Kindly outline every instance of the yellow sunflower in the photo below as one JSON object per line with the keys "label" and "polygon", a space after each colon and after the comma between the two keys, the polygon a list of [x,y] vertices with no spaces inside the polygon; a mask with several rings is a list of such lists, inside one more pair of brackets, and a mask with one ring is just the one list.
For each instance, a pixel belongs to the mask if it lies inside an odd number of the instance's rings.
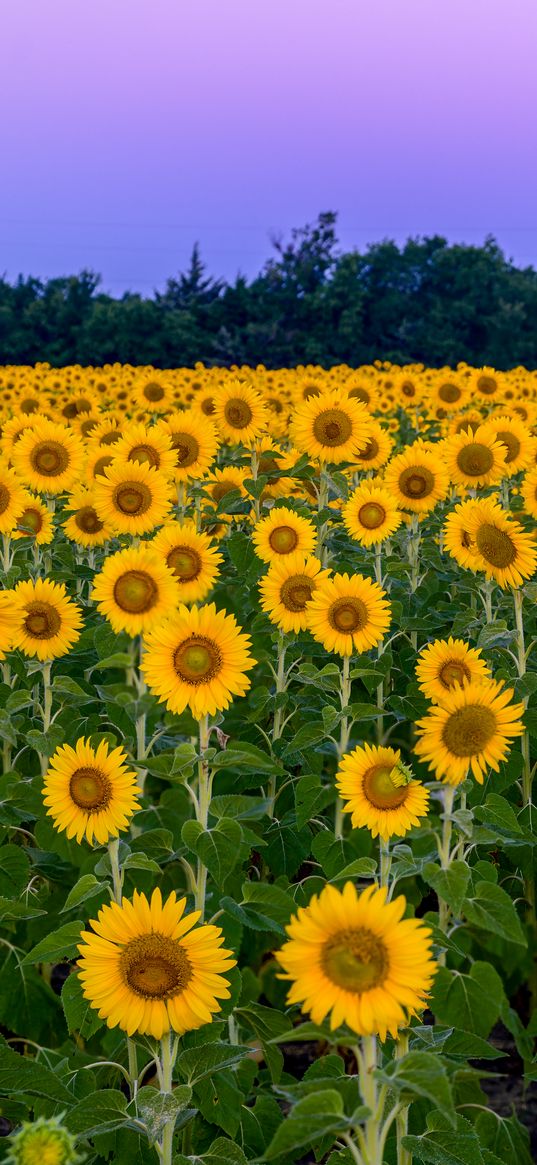
{"label": "yellow sunflower", "polygon": [[113,447],[114,458],[122,462],[134,462],[145,464],[158,470],[167,478],[174,476],[177,459],[177,454],[173,447],[171,434],[162,427],[153,426],[149,427],[139,422],[131,422],[123,431],[121,438]]}
{"label": "yellow sunflower", "polygon": [[32,427],[25,430],[13,447],[11,457],[16,473],[29,488],[49,494],[59,494],[71,488],[82,474],[84,455],[84,448],[81,439],[66,426],[44,419],[32,421]]}
{"label": "yellow sunflower", "polygon": [[352,465],[367,471],[376,470],[387,463],[391,455],[394,445],[393,439],[382,425],[375,418],[370,418],[368,424],[369,429],[367,442],[361,450],[352,456]]}
{"label": "yellow sunflower", "polygon": [[262,608],[268,615],[271,621],[283,631],[297,633],[307,629],[307,609],[319,585],[330,578],[330,571],[322,569],[318,558],[297,553],[293,553],[274,560],[265,576],[261,580],[259,586]]}
{"label": "yellow sunflower", "polygon": [[25,537],[29,537],[38,545],[48,545],[53,541],[54,535],[53,515],[41,498],[26,491],[24,508],[17,520],[16,528],[11,534],[12,540],[19,540]]}
{"label": "yellow sunflower", "polygon": [[365,744],[342,757],[336,776],[336,784],[343,803],[343,812],[350,813],[353,828],[368,828],[374,838],[379,836],[386,842],[393,836],[403,836],[428,813],[429,793],[420,782],[413,780],[409,771],[400,764],[400,752],[388,747],[378,747]]}
{"label": "yellow sunflower", "polygon": [[231,444],[252,445],[266,427],[268,416],[262,396],[251,386],[236,380],[217,390],[214,397],[214,419],[223,440]]}
{"label": "yellow sunflower", "polygon": [[357,454],[367,446],[371,429],[371,418],[364,405],[347,395],[344,390],[332,389],[298,404],[294,412],[292,428],[292,440],[297,449],[320,461],[335,464],[354,461]]}
{"label": "yellow sunflower", "polygon": [[17,528],[19,520],[26,506],[28,498],[28,493],[14,471],[4,462],[0,464],[0,534],[9,534]]}
{"label": "yellow sunflower", "polygon": [[154,368],[141,374],[135,387],[136,399],[139,407],[147,414],[166,413],[173,405],[173,396],[172,385],[168,373],[159,373]]}
{"label": "yellow sunflower", "polygon": [[509,752],[511,739],[522,734],[524,730],[521,718],[524,712],[524,703],[511,703],[514,693],[512,689],[504,689],[502,682],[482,680],[458,685],[445,695],[441,705],[434,706],[424,718],[416,723],[419,738],[414,750],[428,765],[438,779],[455,786],[461,783],[470,771],[481,785],[487,768],[497,771]]}
{"label": "yellow sunflower", "polygon": [[255,525],[252,538],[257,556],[265,562],[270,562],[295,552],[307,555],[315,551],[317,533],[312,522],[285,506],[272,508],[269,514]]}
{"label": "yellow sunflower", "polygon": [[186,898],[177,899],[174,891],[163,904],[160,889],[155,889],[150,900],[136,890],[132,900],[124,899],[121,905],[114,903],[102,907],[96,920],[91,921],[92,930],[81,933],[79,974],[84,996],[110,1028],[119,1027],[130,1036],[136,1033],[159,1039],[171,1029],[181,1034],[210,1022],[214,1013],[220,1010],[219,999],[229,999],[228,982],[222,975],[236,964],[231,952],[223,948],[221,930],[213,925],[197,926],[199,911],[184,916]]}
{"label": "yellow sunflower", "polygon": [[537,519],[537,467],[528,471],[524,477],[521,488],[521,494],[523,499],[526,512],[532,517]]}
{"label": "yellow sunflower", "polygon": [[420,653],[416,667],[416,675],[420,688],[428,699],[434,703],[442,703],[445,697],[454,687],[469,682],[479,682],[490,678],[490,670],[479,649],[470,647],[461,640],[449,636],[449,640],[436,640],[424,647]]}
{"label": "yellow sunflower", "polygon": [[502,375],[492,368],[488,367],[484,367],[474,371],[471,382],[471,387],[473,394],[476,398],[482,398],[488,401],[492,397],[501,395],[501,391],[504,383]]}
{"label": "yellow sunflower", "polygon": [[499,441],[505,448],[506,476],[512,476],[521,470],[529,467],[535,460],[535,451],[537,443],[526,425],[517,417],[512,417],[504,415],[498,415],[488,419],[481,427],[482,440],[488,438],[493,441]]}
{"label": "yellow sunflower", "polygon": [[92,449],[116,445],[121,439],[122,433],[119,420],[112,413],[108,412],[91,428],[90,432],[87,436],[87,445]]}
{"label": "yellow sunflower", "polygon": [[0,447],[1,455],[12,464],[12,458],[13,450],[24,432],[31,429],[34,422],[35,418],[27,415],[19,413],[2,422],[2,428],[0,442]]}
{"label": "yellow sunflower", "polygon": [[206,505],[216,509],[226,494],[234,490],[239,490],[240,494],[246,497],[244,482],[249,476],[247,470],[230,465],[222,469],[217,468],[209,475],[204,478],[203,485]]}
{"label": "yellow sunflower", "polygon": [[447,438],[442,442],[440,452],[447,469],[449,477],[453,484],[472,488],[491,485],[500,481],[506,474],[506,446],[494,437],[483,424],[474,429],[469,428]]}
{"label": "yellow sunflower", "polygon": [[13,631],[17,616],[17,605],[13,590],[0,590],[0,660],[4,660],[7,652],[11,649],[13,642]]}
{"label": "yellow sunflower", "polygon": [[94,505],[101,520],[117,533],[139,535],[147,533],[163,523],[169,515],[172,503],[172,488],[162,473],[146,464],[135,462],[121,463],[115,460],[94,483]]}
{"label": "yellow sunflower", "polygon": [[175,463],[172,473],[176,482],[180,482],[204,478],[217,454],[219,442],[217,432],[211,421],[204,417],[202,419],[192,410],[178,413],[164,421],[159,422],[154,428],[157,432],[169,437],[175,454]]}
{"label": "yellow sunflower", "polygon": [[399,507],[417,514],[430,512],[436,504],[447,496],[449,485],[448,475],[439,457],[419,441],[392,458],[385,471],[384,482]]}
{"label": "yellow sunflower", "polygon": [[12,646],[19,649],[26,655],[44,661],[49,661],[67,654],[80,637],[82,618],[80,608],[68,597],[64,584],[41,578],[35,580],[18,582],[14,590],[16,613],[13,625]]}
{"label": "yellow sunflower", "polygon": [[91,446],[89,449],[86,459],[83,474],[83,480],[87,485],[93,487],[98,478],[104,475],[106,470],[114,464],[115,454],[115,446]]}
{"label": "yellow sunflower", "polygon": [[466,568],[471,566],[472,561],[476,555],[476,548],[470,536],[469,529],[471,512],[480,503],[474,499],[470,499],[464,502],[459,503],[446,519],[443,529],[443,542],[445,548],[460,565]]}
{"label": "yellow sunflower", "polygon": [[488,579],[493,579],[503,588],[510,586],[515,587],[521,586],[524,580],[532,577],[537,567],[537,543],[532,535],[524,531],[521,525],[515,520],[507,517],[502,507],[490,499],[481,499],[470,509],[467,520],[468,532],[471,544],[467,564],[474,571],[483,570]]}
{"label": "yellow sunflower", "polygon": [[51,758],[44,779],[43,795],[47,813],[53,820],[55,828],[60,832],[65,831],[68,839],[75,837],[79,843],[84,836],[90,844],[97,843],[103,845],[127,828],[134,813],[139,807],[136,774],[125,765],[126,755],[120,747],[110,751],[107,743],[103,740],[95,750],[87,739],[79,738],[74,748],[68,745],[60,746]]}
{"label": "yellow sunflower", "polygon": [[323,581],[316,590],[306,612],[306,624],[311,633],[327,650],[346,656],[367,651],[380,643],[389,627],[391,618],[391,609],[384,590],[375,582],[360,575],[336,574]]}
{"label": "yellow sunflower", "polygon": [[275,956],[285,972],[279,977],[293,982],[288,997],[288,1004],[298,1004],[319,1025],[329,1013],[331,1031],[345,1023],[352,1031],[364,1036],[378,1034],[383,1041],[389,1032],[396,1039],[398,1029],[408,1024],[409,1018],[425,1007],[437,965],[431,955],[432,931],[418,919],[405,918],[406,900],[401,896],[387,903],[387,889],[372,885],[359,894],[352,882],[347,882],[341,891],[329,884],[311,899],[307,907],[300,907],[286,928],[289,938]]}
{"label": "yellow sunflower", "polygon": [[223,559],[221,554],[216,550],[207,534],[198,532],[193,522],[187,521],[182,523],[178,522],[164,526],[151,541],[150,546],[164,561],[176,580],[178,591],[177,601],[185,604],[202,601],[212,589],[219,574],[219,570]]}
{"label": "yellow sunflower", "polygon": [[107,618],[115,632],[125,631],[131,636],[143,633],[156,622],[164,618],[176,607],[178,600],[177,584],[172,572],[148,544],[121,550],[106,559],[100,573],[94,577],[92,596],[101,614]]}
{"label": "yellow sunflower", "polygon": [[468,387],[463,380],[450,370],[446,368],[434,376],[431,385],[431,403],[443,409],[447,413],[453,413],[463,407],[468,397]]}
{"label": "yellow sunflower", "polygon": [[343,522],[351,537],[366,547],[383,542],[391,536],[402,523],[402,516],[390,492],[381,481],[372,479],[362,482],[352,493],[343,508]]}
{"label": "yellow sunflower", "polygon": [[148,687],[169,710],[180,714],[189,706],[195,720],[227,708],[235,696],[243,696],[252,684],[246,673],[256,662],[249,652],[251,641],[239,628],[233,615],[217,610],[214,603],[189,609],[183,605],[164,622],[149,631],[145,639],[145,649],[141,669]]}
{"label": "yellow sunflower", "polygon": [[101,546],[113,536],[113,529],[102,520],[95,507],[95,487],[88,488],[84,486],[80,486],[69,494],[66,504],[66,511],[74,511],[62,524],[68,538],[83,547]]}

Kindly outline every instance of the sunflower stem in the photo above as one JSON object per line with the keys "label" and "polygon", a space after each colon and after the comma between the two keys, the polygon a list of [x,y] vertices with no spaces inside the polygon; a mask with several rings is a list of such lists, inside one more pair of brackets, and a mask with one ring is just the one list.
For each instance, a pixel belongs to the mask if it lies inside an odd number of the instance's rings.
{"label": "sunflower stem", "polygon": [[[254,445],[251,451],[251,472],[253,481],[257,483],[259,460],[258,452]],[[254,504],[254,508],[256,521],[258,521],[260,517],[260,500],[257,496],[253,498]]]}
{"label": "sunflower stem", "polygon": [[375,551],[375,577],[377,584],[381,587],[383,587],[382,565],[382,542],[377,542],[374,547]]}
{"label": "sunflower stem", "polygon": [[[329,494],[329,478],[323,465],[320,469],[318,496],[318,515],[320,516],[327,505]],[[318,540],[317,544],[316,555],[320,560],[323,567],[326,563],[326,557],[324,545],[327,531],[327,523],[323,522],[319,525],[318,532]]]}
{"label": "sunflower stem", "polygon": [[[398,1111],[396,1119],[397,1164],[398,1165],[412,1165],[412,1156],[410,1151],[405,1149],[402,1143],[403,1139],[408,1133],[408,1105]],[[395,1046],[395,1056],[396,1060],[402,1059],[408,1052],[409,1044],[409,1032],[406,1030],[401,1032]]]}
{"label": "sunflower stem", "polygon": [[138,1088],[138,1074],[137,1047],[135,1041],[128,1037],[127,1038],[128,1066],[128,1071],[130,1080],[131,1092],[131,1099],[136,1100]]}
{"label": "sunflower stem", "polygon": [[[205,832],[208,827],[208,816],[211,797],[212,777],[207,761],[206,756],[209,743],[209,734],[208,717],[206,715],[199,720],[199,747],[198,776],[198,806],[197,819]],[[202,922],[204,917],[207,877],[207,868],[198,856],[197,865],[195,903],[195,908],[200,911],[200,919]]]}
{"label": "sunflower stem", "polygon": [[11,538],[9,533],[2,535],[2,566],[4,573],[8,573],[12,565],[13,559],[11,551]]}
{"label": "sunflower stem", "polygon": [[123,874],[120,867],[119,858],[119,838],[116,837],[109,840],[107,845],[112,876],[113,898],[116,903],[121,904],[122,898]]}
{"label": "sunflower stem", "polygon": [[[513,590],[513,595],[517,641],[517,665],[519,679],[526,675],[526,654],[523,615],[523,595],[521,587]],[[521,739],[521,748],[523,760],[522,786],[524,806],[532,803],[532,776],[529,733],[526,729]],[[528,705],[528,697],[523,697],[524,708]]]}
{"label": "sunflower stem", "polygon": [[[453,821],[452,817],[455,792],[454,786],[446,785],[443,790],[442,841],[438,848],[441,866],[443,870],[449,869],[451,858],[451,841]],[[439,910],[439,929],[446,934],[450,913],[450,907],[444,899],[438,896]],[[446,952],[442,950],[437,958],[440,965],[445,965]]]}
{"label": "sunflower stem", "polygon": [[[410,590],[412,595],[416,592],[419,581],[419,564],[420,538],[419,520],[417,514],[412,515],[408,541],[408,556],[410,568]],[[417,651],[417,630],[412,630],[410,637],[413,650]]]}
{"label": "sunflower stem", "polygon": [[[43,734],[45,737],[50,728],[52,720],[52,699],[51,676],[51,661],[45,661],[42,668],[43,690],[42,718]],[[44,774],[47,768],[49,756],[49,753],[40,753],[39,755],[42,772]]]}
{"label": "sunflower stem", "polygon": [[379,841],[380,861],[379,870],[380,886],[388,888],[392,862],[392,856],[390,852],[389,840],[384,840],[379,835]]}
{"label": "sunflower stem", "polygon": [[[285,669],[286,639],[284,633],[280,631],[278,635],[277,660],[276,685],[276,700],[287,689],[287,679]],[[283,709],[279,701],[275,711],[272,732],[272,743],[280,739],[283,727]],[[268,817],[273,818],[275,805],[277,780],[276,773],[269,778],[268,795],[269,805],[267,811]]]}
{"label": "sunflower stem", "polygon": [[[173,1073],[178,1047],[178,1039],[172,1038],[172,1034],[170,1030],[161,1038],[161,1091],[163,1095],[171,1094],[173,1090]],[[175,1115],[164,1127],[160,1147],[160,1158],[162,1165],[172,1165],[173,1155],[173,1139],[175,1124]]]}
{"label": "sunflower stem", "polygon": [[[340,725],[340,736],[338,746],[338,766],[348,748],[350,733],[350,721],[348,716],[342,713],[349,706],[351,695],[350,665],[351,657],[347,654],[343,659],[340,684],[340,697],[342,714]],[[336,801],[335,820],[335,837],[339,839],[343,837],[343,803],[342,798],[338,796]]]}
{"label": "sunflower stem", "polygon": [[364,1133],[367,1156],[367,1165],[383,1165],[380,1142],[381,1124],[378,1112],[378,1093],[377,1084],[374,1074],[377,1067],[377,1044],[376,1035],[362,1037],[359,1065],[359,1081],[360,1091],[363,1103],[370,1111],[370,1115],[364,1123]]}

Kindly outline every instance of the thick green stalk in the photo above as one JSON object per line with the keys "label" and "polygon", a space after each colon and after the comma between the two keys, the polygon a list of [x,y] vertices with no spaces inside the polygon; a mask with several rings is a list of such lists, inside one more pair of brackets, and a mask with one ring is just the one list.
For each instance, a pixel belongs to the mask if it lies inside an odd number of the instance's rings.
{"label": "thick green stalk", "polygon": [[[212,776],[207,762],[206,755],[209,743],[209,734],[208,717],[204,716],[199,722],[199,745],[198,778],[198,796],[197,819],[206,832],[208,825],[208,817],[212,785]],[[207,869],[199,857],[197,863],[195,908],[200,911],[202,921],[204,916],[207,878]]]}
{"label": "thick green stalk", "polygon": [[[343,656],[340,687],[340,698],[342,711],[349,706],[351,695],[351,687],[350,670],[351,656]],[[342,715],[340,725],[340,736],[338,746],[338,766],[348,749],[350,733],[350,721],[348,715]],[[335,824],[335,838],[341,838],[343,834],[343,800],[338,796],[336,801]]]}
{"label": "thick green stalk", "polygon": [[[173,1071],[177,1054],[178,1042],[169,1030],[161,1039],[161,1091],[164,1095],[173,1093]],[[163,1131],[159,1149],[161,1165],[172,1165],[173,1157],[173,1140],[175,1124],[175,1115],[165,1126]]]}
{"label": "thick green stalk", "polygon": [[[287,685],[286,681],[285,664],[286,642],[284,633],[279,632],[278,639],[278,647],[276,681],[276,698],[285,692]],[[272,742],[279,740],[281,736],[283,724],[283,709],[279,704],[275,711],[272,730]],[[278,780],[275,773],[269,779],[268,795],[269,805],[267,811],[269,817],[273,817],[277,790],[276,785]]]}
{"label": "thick green stalk", "polygon": [[[526,675],[526,654],[523,615],[523,591],[519,588],[513,591],[513,596],[517,637],[517,662],[519,679]],[[522,787],[524,806],[532,803],[532,779],[530,749],[530,739],[527,729],[521,739],[521,748],[523,760]],[[524,697],[523,702],[526,709],[528,702],[528,697]]]}
{"label": "thick green stalk", "polygon": [[[399,1110],[396,1119],[397,1159],[397,1165],[412,1165],[412,1157],[411,1152],[403,1147],[402,1142],[403,1138],[407,1136],[408,1132],[408,1106]],[[401,1059],[407,1054],[409,1046],[409,1034],[407,1030],[400,1033],[395,1048],[395,1059]]]}

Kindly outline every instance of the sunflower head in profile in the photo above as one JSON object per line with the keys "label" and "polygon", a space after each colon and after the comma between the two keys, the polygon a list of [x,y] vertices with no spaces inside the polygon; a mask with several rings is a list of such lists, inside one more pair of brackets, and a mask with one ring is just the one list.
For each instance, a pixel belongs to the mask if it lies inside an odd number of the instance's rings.
{"label": "sunflower head in profile", "polygon": [[100,518],[114,533],[138,535],[148,533],[164,522],[168,516],[172,502],[172,488],[162,473],[146,464],[135,462],[121,462],[115,460],[94,483],[94,504]]}
{"label": "sunflower head in profile", "polygon": [[87,739],[80,738],[73,749],[69,744],[59,747],[50,760],[44,779],[43,795],[47,813],[52,819],[56,829],[79,842],[85,837],[90,844],[105,844],[127,828],[134,813],[139,807],[136,774],[125,765],[126,755],[120,747],[110,751],[107,743],[102,741],[95,750]]}
{"label": "sunflower head in profile", "polygon": [[47,1117],[39,1117],[29,1122],[24,1121],[18,1131],[10,1135],[7,1153],[4,1159],[7,1165],[82,1165],[86,1157],[79,1154],[76,1148],[76,1140],[61,1123],[61,1118]]}
{"label": "sunflower head in profile", "polygon": [[493,485],[500,481],[506,474],[506,445],[495,438],[494,434],[482,424],[475,429],[471,428],[461,430],[458,434],[446,438],[441,444],[441,455],[452,483],[471,488]]}
{"label": "sunflower head in profile", "polygon": [[101,570],[94,578],[92,596],[100,612],[108,621],[116,632],[126,631],[130,636],[140,635],[175,609],[178,601],[178,591],[175,578],[162,559],[149,544],[123,549],[106,558]]}
{"label": "sunflower head in profile", "polygon": [[365,1036],[378,1034],[383,1041],[388,1033],[396,1038],[398,1029],[408,1023],[410,1015],[418,1013],[425,1007],[437,966],[431,954],[432,931],[418,919],[404,918],[407,900],[401,895],[387,904],[387,889],[370,886],[359,895],[353,882],[347,882],[341,891],[330,884],[312,898],[308,906],[299,908],[286,928],[289,938],[275,957],[284,970],[280,977],[292,982],[287,1003],[299,1005],[319,1025],[329,1014],[331,1031],[345,1024],[357,1034]]}
{"label": "sunflower head in profile", "polygon": [[436,640],[426,646],[420,653],[416,667],[416,676],[420,687],[426,697],[434,703],[442,703],[446,695],[456,686],[469,682],[481,681],[490,678],[490,670],[479,649],[471,648],[461,640],[449,636],[449,640]]}
{"label": "sunflower head in profile", "polygon": [[125,427],[119,440],[114,446],[114,458],[123,463],[134,462],[147,465],[158,470],[167,478],[173,477],[177,460],[170,433],[162,426],[148,426],[142,423],[133,421]]}
{"label": "sunflower head in profile", "polygon": [[66,510],[71,512],[69,517],[63,523],[63,527],[68,538],[79,546],[90,547],[104,545],[113,535],[112,528],[104,522],[99,515],[95,506],[94,487],[79,486],[69,494],[66,504]]}
{"label": "sunflower head in profile", "polygon": [[84,458],[84,448],[81,439],[65,425],[41,418],[32,420],[31,427],[25,430],[13,447],[11,456],[13,465],[17,474],[27,487],[41,493],[57,495],[71,488],[81,476]]}
{"label": "sunflower head in profile", "polygon": [[385,485],[400,508],[419,514],[424,514],[434,509],[438,501],[442,500],[447,496],[449,485],[448,475],[438,455],[419,440],[392,458],[385,471],[384,478]]}
{"label": "sunflower head in profile", "polygon": [[363,481],[351,494],[343,509],[343,522],[350,536],[362,545],[367,547],[381,543],[390,537],[399,527],[403,519],[400,511],[391,494],[382,481],[372,479]]}
{"label": "sunflower head in profile", "polygon": [[201,418],[194,410],[188,410],[171,416],[154,427],[158,435],[161,433],[171,441],[175,459],[171,475],[177,483],[201,479],[205,477],[217,454],[219,443],[217,432],[212,422],[205,417]]}
{"label": "sunflower head in profile", "polygon": [[264,431],[267,424],[268,414],[261,394],[250,385],[234,378],[217,390],[214,397],[214,409],[213,418],[223,440],[230,444],[237,444],[251,446]]}
{"label": "sunflower head in profile", "polygon": [[344,390],[332,389],[298,404],[294,413],[291,436],[294,444],[300,452],[306,452],[310,457],[325,463],[339,464],[345,461],[352,462],[362,449],[366,448],[369,439],[371,418],[364,405],[347,395]]}
{"label": "sunflower head in profile", "polygon": [[445,695],[441,704],[430,709],[429,714],[416,723],[419,739],[415,747],[415,753],[425,761],[438,779],[455,786],[461,783],[470,772],[481,785],[488,767],[497,771],[510,750],[510,741],[524,732],[522,720],[524,704],[511,702],[514,694],[513,690],[504,688],[502,683],[490,680],[480,680],[458,685]]}
{"label": "sunflower head in profile", "polygon": [[251,639],[240,630],[233,615],[217,610],[214,603],[189,609],[183,605],[170,617],[150,630],[144,638],[145,649],[141,670],[149,689],[172,712],[181,714],[188,706],[194,718],[199,719],[227,708],[235,696],[243,696],[252,684],[247,674],[256,662],[250,654]]}
{"label": "sunflower head in profile", "polygon": [[297,633],[307,629],[307,610],[319,585],[330,577],[330,572],[322,568],[319,558],[295,552],[274,560],[267,573],[261,580],[259,585],[262,609],[267,613],[271,622],[285,632]]}
{"label": "sunflower head in profile", "polygon": [[24,508],[17,520],[16,528],[11,532],[11,539],[16,540],[26,538],[38,545],[49,545],[54,539],[54,526],[52,514],[45,502],[38,496],[26,491]]}
{"label": "sunflower head in profile", "polygon": [[16,615],[13,626],[12,646],[19,649],[26,655],[44,661],[49,661],[67,654],[80,637],[82,618],[79,606],[68,597],[64,584],[41,578],[35,580],[19,582],[13,592],[16,605]]}
{"label": "sunflower head in profile", "polygon": [[320,584],[307,608],[306,623],[311,633],[326,649],[344,656],[365,652],[376,646],[383,640],[391,620],[391,608],[384,591],[377,583],[360,575],[336,574]]}
{"label": "sunflower head in profile", "polygon": [[162,559],[175,578],[177,587],[177,604],[181,602],[187,604],[204,600],[213,587],[219,575],[220,567],[223,560],[222,555],[216,550],[207,534],[197,531],[194,523],[190,521],[171,523],[165,526],[155,535],[150,544],[155,553]]}
{"label": "sunflower head in profile", "polygon": [[317,532],[312,522],[287,506],[274,506],[268,515],[256,523],[252,539],[257,556],[267,563],[296,552],[307,556],[314,552],[317,538]]}
{"label": "sunflower head in profile", "polygon": [[134,892],[133,899],[102,907],[96,920],[91,921],[91,930],[82,932],[78,966],[84,996],[110,1028],[118,1027],[130,1036],[136,1033],[159,1039],[170,1030],[183,1034],[209,1023],[220,1008],[219,1000],[229,998],[229,983],[223,975],[236,964],[232,953],[223,947],[222,931],[213,925],[196,925],[200,916],[198,911],[185,915],[186,898],[177,899],[173,891],[165,902],[157,888],[149,901],[143,893]]}
{"label": "sunflower head in profile", "polygon": [[411,774],[404,773],[400,765],[400,752],[390,748],[364,745],[343,756],[336,777],[336,784],[343,803],[343,811],[351,814],[352,828],[368,828],[373,838],[379,836],[386,842],[393,836],[403,836],[428,813],[429,793],[420,782],[412,779]]}

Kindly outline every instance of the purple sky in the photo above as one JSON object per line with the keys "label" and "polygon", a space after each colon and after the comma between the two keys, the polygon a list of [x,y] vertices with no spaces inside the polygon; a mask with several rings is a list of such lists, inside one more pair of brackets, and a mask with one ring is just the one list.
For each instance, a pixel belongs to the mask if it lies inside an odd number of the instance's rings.
{"label": "purple sky", "polygon": [[320,210],[338,210],[341,244],[360,247],[379,238],[438,232],[458,241],[479,242],[491,231],[517,263],[537,263],[537,153],[535,123],[537,100],[537,6],[534,0],[90,0],[1,0],[0,271],[48,276],[71,273],[87,265],[103,274],[104,287],[116,295],[129,288],[148,293],[184,265],[196,239],[212,273],[232,278],[239,270],[254,275],[270,252],[269,236],[313,220]]}

